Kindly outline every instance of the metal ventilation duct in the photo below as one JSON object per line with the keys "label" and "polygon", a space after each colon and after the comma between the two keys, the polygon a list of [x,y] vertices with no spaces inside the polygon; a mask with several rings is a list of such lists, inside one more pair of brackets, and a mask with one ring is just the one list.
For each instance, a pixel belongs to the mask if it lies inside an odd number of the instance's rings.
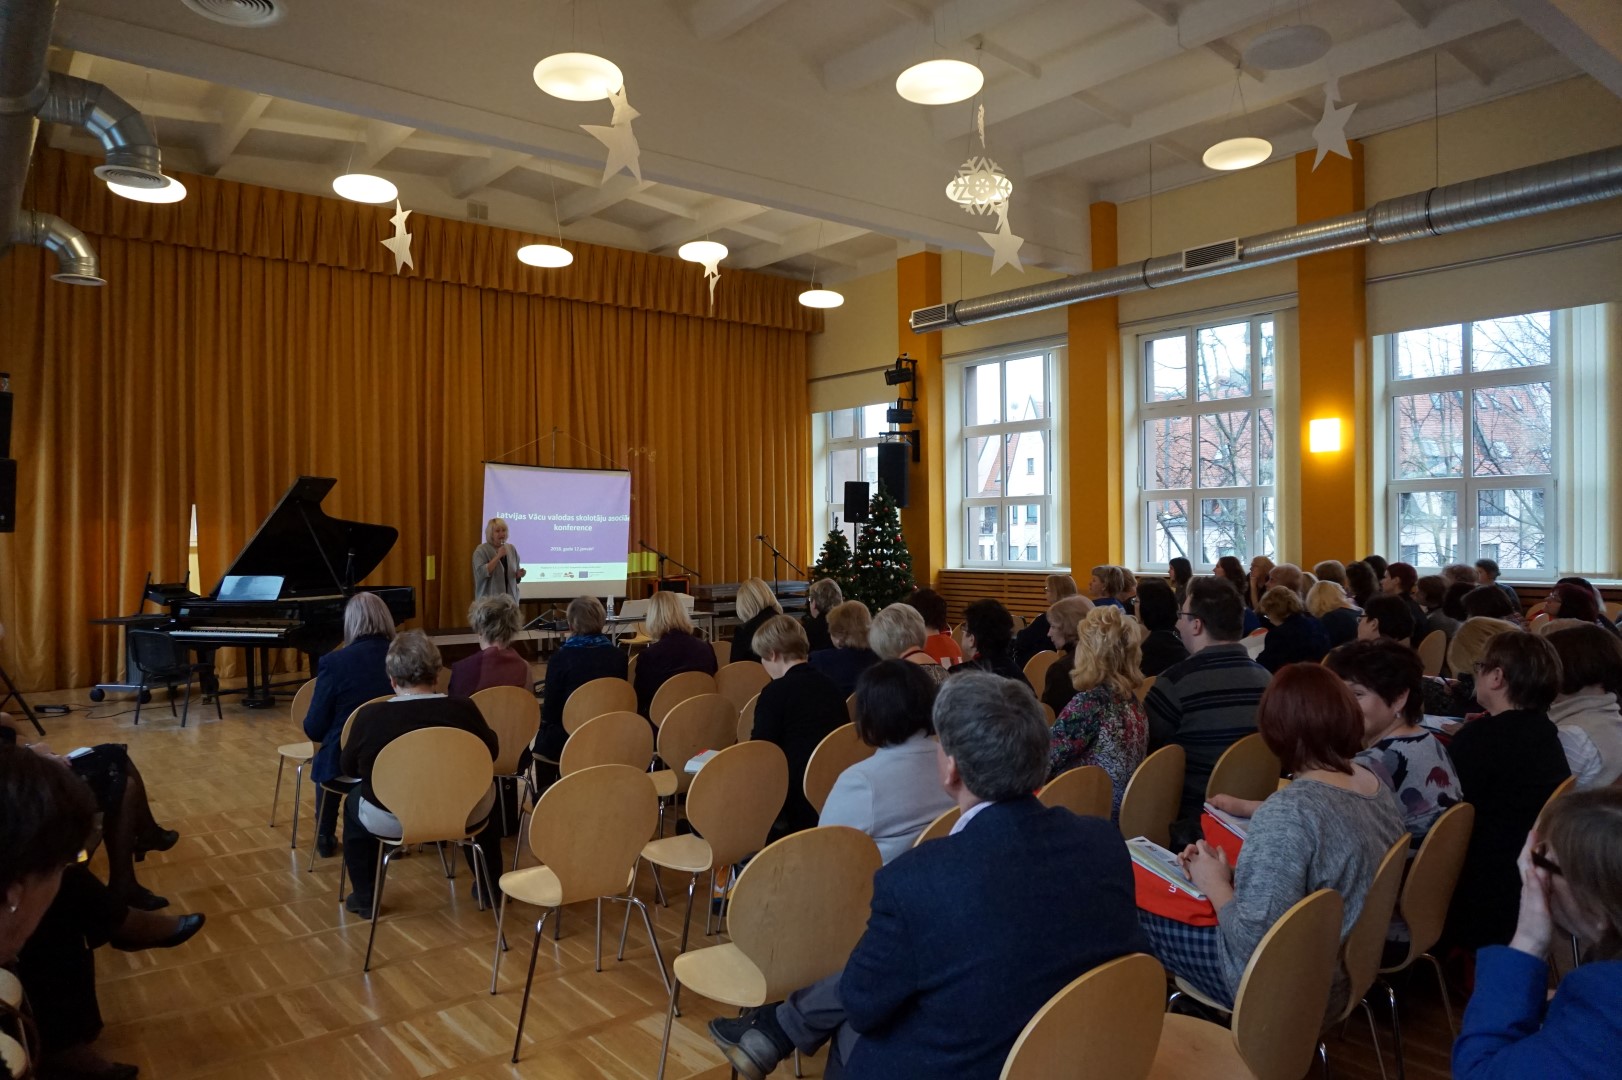
{"label": "metal ventilation duct", "polygon": [[58,263],[58,271],[51,277],[56,281],[68,284],[100,286],[106,282],[99,274],[99,259],[84,233],[58,216],[37,211],[20,211],[10,238],[12,242],[42,247],[55,256]]}
{"label": "metal ventilation duct", "polygon": [[925,333],[955,325],[970,325],[1089,300],[1175,284],[1330,251],[1373,243],[1393,243],[1450,233],[1622,196],[1622,147],[1615,147],[1383,201],[1368,210],[1238,240],[1238,258],[1213,265],[1186,267],[1183,252],[1013,290],[915,310],[909,321],[915,333]]}
{"label": "metal ventilation duct", "polygon": [[137,110],[105,85],[52,71],[48,76],[48,94],[38,116],[42,121],[69,125],[86,131],[102,144],[105,161],[93,171],[103,180],[140,188],[162,188],[167,182],[161,170],[161,152],[146,121]]}

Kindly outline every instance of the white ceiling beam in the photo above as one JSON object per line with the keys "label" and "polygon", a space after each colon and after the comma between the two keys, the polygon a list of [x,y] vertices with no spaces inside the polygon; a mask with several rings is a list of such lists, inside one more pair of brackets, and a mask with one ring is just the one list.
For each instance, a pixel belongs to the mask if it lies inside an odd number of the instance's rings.
{"label": "white ceiling beam", "polygon": [[487,156],[470,158],[455,167],[447,180],[451,193],[455,198],[464,199],[489,186],[518,168],[528,159],[529,155],[518,151],[492,148]]}
{"label": "white ceiling beam", "polygon": [[757,269],[829,247],[868,233],[864,228],[833,223],[818,222],[798,227],[776,244],[764,243],[745,249],[728,262],[737,269]]}
{"label": "white ceiling beam", "polygon": [[1509,8],[1530,28],[1613,94],[1622,98],[1622,33],[1617,24],[1616,0],[1505,0]]}
{"label": "white ceiling beam", "polygon": [[1265,71],[1243,63],[1242,53],[1226,42],[1221,40],[1206,43],[1205,49],[1214,55],[1230,68],[1237,68],[1257,82],[1264,81],[1267,75]]}
{"label": "white ceiling beam", "polygon": [[416,130],[412,127],[376,120],[367,120],[364,125],[362,144],[356,149],[352,167],[361,170],[374,168],[395,149],[401,146]]}
{"label": "white ceiling beam", "polygon": [[[909,64],[926,58],[921,51],[929,42],[915,22],[906,23],[827,60],[822,67],[822,82],[826,89],[835,93],[854,91],[884,80],[892,80]],[[975,34],[985,33],[1038,5],[1043,0],[948,0],[937,8],[937,25],[955,35],[958,43]]]}
{"label": "white ceiling beam", "polygon": [[1162,22],[1165,26],[1172,27],[1176,26],[1178,19],[1178,12],[1176,6],[1167,0],[1137,0],[1138,5],[1149,12]]}
{"label": "white ceiling beam", "polygon": [[1419,0],[1392,0],[1392,2],[1414,26],[1422,29],[1431,21],[1431,14]]}
{"label": "white ceiling beam", "polygon": [[894,12],[915,23],[922,25],[929,25],[933,19],[929,10],[913,0],[882,0],[885,6]]}
{"label": "white ceiling beam", "polygon": [[1321,109],[1314,107],[1301,98],[1292,98],[1282,104],[1306,119],[1311,120],[1315,123],[1322,117]]}
{"label": "white ceiling beam", "polygon": [[561,225],[570,225],[592,216],[654,186],[652,181],[640,181],[622,172],[606,180],[600,187],[576,192],[559,201],[558,208],[558,220]]}
{"label": "white ceiling beam", "polygon": [[73,51],[70,55],[67,67],[67,73],[74,77],[88,80],[93,78],[92,74],[96,59],[92,54],[81,51]]}
{"label": "white ceiling beam", "polygon": [[1042,76],[1040,65],[1022,55],[986,39],[984,35],[974,35],[968,39],[968,43],[978,50],[1031,79],[1038,79]]}
{"label": "white ceiling beam", "polygon": [[[1381,66],[1511,22],[1515,18],[1495,0],[1464,0],[1445,10],[1426,28],[1420,29],[1405,23],[1395,24],[1333,47],[1322,64],[1277,73],[1266,83],[1254,83],[1245,89],[1248,108],[1254,110],[1282,104],[1321,85],[1323,69],[1337,71],[1343,76]],[[1027,150],[1022,157],[1026,177],[1040,177],[1085,160],[1228,116],[1231,106],[1232,86],[1224,83],[1140,112],[1131,130],[1107,129],[1079,134]]]}
{"label": "white ceiling beam", "polygon": [[656,227],[645,232],[643,241],[649,251],[657,251],[677,246],[692,240],[700,239],[712,232],[731,227],[766,212],[768,208],[753,203],[724,198],[714,198],[697,209],[696,215],[689,219],[679,219]]}
{"label": "white ceiling beam", "polygon": [[1495,73],[1486,65],[1478,61],[1462,47],[1456,45],[1443,51],[1469,74],[1480,86],[1485,87],[1492,83]]}
{"label": "white ceiling beam", "polygon": [[1160,150],[1186,163],[1197,163],[1201,162],[1202,155],[1174,140],[1166,138],[1162,138],[1153,141],[1152,148]]}
{"label": "white ceiling beam", "polygon": [[[988,123],[1001,123],[1082,91],[1093,90],[1113,80],[1130,75],[1195,48],[1226,38],[1274,15],[1276,0],[1197,0],[1181,11],[1175,26],[1167,26],[1156,20],[1138,20],[1115,32],[1095,37],[1079,47],[1042,59],[1043,79],[1031,81],[1017,80],[988,87],[984,95]],[[940,109],[931,117],[935,135],[944,141],[969,135],[972,121],[968,110]]]}
{"label": "white ceiling beam", "polygon": [[213,176],[236,150],[244,138],[255,126],[272,100],[271,96],[228,88],[221,107],[219,123],[209,135],[202,149],[203,173]]}
{"label": "white ceiling beam", "polygon": [[741,234],[768,244],[778,245],[784,243],[785,235],[780,231],[769,229],[747,221],[735,223],[729,227],[730,231]]}
{"label": "white ceiling beam", "polygon": [[1070,96],[1090,110],[1119,126],[1130,127],[1132,123],[1132,115],[1127,111],[1111,104],[1090,91],[1078,91]]}
{"label": "white ceiling beam", "polygon": [[688,20],[694,34],[699,40],[712,41],[721,40],[733,35],[782,5],[786,0],[698,0],[689,13]]}

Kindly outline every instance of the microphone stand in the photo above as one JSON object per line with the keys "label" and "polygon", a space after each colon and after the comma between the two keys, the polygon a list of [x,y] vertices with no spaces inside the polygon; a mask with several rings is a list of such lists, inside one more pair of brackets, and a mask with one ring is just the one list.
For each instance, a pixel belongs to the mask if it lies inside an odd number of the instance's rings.
{"label": "microphone stand", "polygon": [[663,566],[667,562],[673,563],[695,579],[702,581],[702,575],[686,565],[656,548],[649,545],[643,540],[639,540],[639,549],[655,554],[657,559],[656,580],[662,580],[664,576]]}
{"label": "microphone stand", "polygon": [[776,596],[780,590],[780,579],[778,567],[779,559],[804,577],[805,571],[782,554],[762,533],[761,535],[757,535],[756,540],[760,542],[773,554],[773,595]]}

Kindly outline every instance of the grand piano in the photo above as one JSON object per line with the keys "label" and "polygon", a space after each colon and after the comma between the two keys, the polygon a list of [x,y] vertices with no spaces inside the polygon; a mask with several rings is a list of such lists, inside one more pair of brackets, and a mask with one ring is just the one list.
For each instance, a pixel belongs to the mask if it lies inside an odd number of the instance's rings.
{"label": "grand piano", "polygon": [[295,648],[309,655],[312,675],[317,669],[319,657],[342,642],[343,608],[349,596],[364,590],[381,596],[397,623],[415,616],[415,594],[413,586],[357,586],[383,561],[398,539],[398,530],[391,526],[344,520],[327,515],[319,505],[336,483],[334,478],[303,476],[296,479],[235,559],[209,597],[178,597],[168,600],[169,615],[162,628],[176,642],[203,653],[222,647],[243,647],[246,659],[245,705],[260,708],[274,705],[268,653],[271,648]]}

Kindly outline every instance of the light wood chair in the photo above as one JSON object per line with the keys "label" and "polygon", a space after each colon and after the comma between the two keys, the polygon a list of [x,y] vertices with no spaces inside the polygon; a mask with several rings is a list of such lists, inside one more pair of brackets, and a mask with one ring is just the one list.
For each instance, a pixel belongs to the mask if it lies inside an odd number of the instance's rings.
{"label": "light wood chair", "polygon": [[1622,602],[1612,601],[1607,601],[1604,606],[1604,610],[1607,617],[1614,622],[1622,618]]}
{"label": "light wood chair", "polygon": [[[761,850],[786,800],[789,778],[786,757],[776,743],[752,741],[726,748],[705,764],[691,784],[685,810],[694,832],[648,841],[641,849],[640,860],[650,864],[656,877],[661,868],[691,875],[679,954],[687,951],[694,894],[700,874],[710,873],[710,895],[714,895],[717,867],[732,866]],[[710,917],[706,910],[706,937],[710,932]],[[626,932],[622,927],[621,956]],[[633,890],[640,861],[632,878]]]}
{"label": "light wood chair", "polygon": [[30,1071],[30,1058],[22,1044],[9,1035],[0,1034],[0,1065],[3,1065],[8,1076],[24,1076],[33,1075]]}
{"label": "light wood chair", "polygon": [[629,685],[635,686],[637,668],[640,652],[631,654],[628,661],[626,680]]}
{"label": "light wood chair", "polygon": [[1039,703],[1043,711],[1045,722],[1050,729],[1056,724],[1057,716],[1051,705],[1044,702]]}
{"label": "light wood chair", "polygon": [[1447,645],[1447,634],[1439,629],[1431,632],[1422,639],[1417,649],[1424,667],[1424,674],[1428,676],[1440,676],[1445,660]]}
{"label": "light wood chair", "polygon": [[1118,822],[1123,838],[1130,839],[1140,835],[1162,846],[1170,844],[1169,830],[1180,806],[1186,766],[1185,752],[1181,746],[1169,745],[1148,756],[1134,772],[1124,792]]}
{"label": "light wood chair", "polygon": [[[311,850],[306,872],[313,871],[318,854],[317,849],[320,814],[325,798],[343,798],[360,784],[356,778],[340,776],[318,784],[315,791],[316,817],[317,827],[313,830]],[[371,699],[352,711],[346,719],[339,736],[340,753],[346,747],[357,716],[367,705],[391,700],[391,694]],[[345,877],[340,850],[339,855],[340,873],[338,887],[338,901],[343,902]]]}
{"label": "light wood chair", "polygon": [[737,732],[737,741],[741,743],[751,740],[759,694],[755,694],[743,707],[739,713]]}
{"label": "light wood chair", "polygon": [[680,990],[684,985],[712,1000],[738,1008],[758,1007],[840,971],[865,929],[871,903],[873,877],[882,864],[876,844],[865,834],[842,825],[803,830],[771,844],[753,858],[734,884],[728,925],[732,941],[679,955],[672,964],[674,979],[659,1058],[658,1080],[663,1080]]}
{"label": "light wood chair", "polygon": [[628,680],[608,677],[587,681],[569,695],[564,704],[562,720],[566,733],[571,735],[588,721],[597,716],[612,712],[637,711],[637,699],[635,689]]}
{"label": "light wood chair", "polygon": [[848,767],[872,756],[876,750],[859,739],[854,722],[839,727],[830,732],[821,740],[808,761],[803,780],[805,796],[819,815],[839,775]]}
{"label": "light wood chair", "polygon": [[1387,936],[1407,866],[1407,856],[1411,846],[1411,837],[1405,830],[1401,837],[1388,849],[1365,896],[1362,909],[1342,948],[1342,965],[1349,979],[1349,994],[1345,1008],[1337,1020],[1343,1024],[1357,1007],[1361,1007],[1369,1024],[1371,1041],[1383,1078],[1386,1074],[1373,1014],[1366,997],[1378,975]]}
{"label": "light wood chair", "polygon": [[1445,1013],[1454,1035],[1458,1032],[1440,962],[1429,952],[1439,939],[1466,856],[1474,822],[1474,806],[1462,802],[1448,809],[1434,822],[1408,868],[1396,909],[1409,929],[1408,951],[1398,964],[1380,968],[1376,981],[1386,992],[1393,1019],[1393,1036],[1399,1076],[1404,1074],[1404,1057],[1395,984],[1386,977],[1405,970],[1419,960],[1425,960],[1435,973]]}
{"label": "light wood chair", "polygon": [[648,717],[655,727],[661,726],[669,712],[682,701],[704,694],[716,694],[717,690],[714,678],[707,673],[695,671],[677,673],[657,689],[650,704]]}
{"label": "light wood chair", "polygon": [[[495,686],[474,693],[470,700],[476,705],[487,724],[498,737],[499,749],[494,765],[494,773],[499,790],[509,781],[522,786],[518,803],[520,808],[518,825],[521,832],[524,816],[523,807],[532,803],[536,796],[534,786],[529,776],[519,770],[519,763],[525,749],[530,746],[538,733],[540,722],[540,704],[531,689],[525,687]],[[504,834],[506,830],[506,800],[502,797],[499,801]]]}
{"label": "light wood chair", "polygon": [[710,642],[715,656],[718,670],[732,663],[732,644],[731,640],[723,640],[717,639]]}
{"label": "light wood chair", "polygon": [[950,834],[952,829],[961,816],[961,808],[954,806],[945,811],[940,815],[918,835],[912,846],[916,847],[927,841],[943,838]]}
{"label": "light wood chair", "polygon": [[585,769],[608,764],[621,764],[633,767],[644,773],[654,754],[653,730],[645,718],[633,711],[617,711],[603,714],[586,722],[566,742],[559,764],[560,775],[566,776]]}
{"label": "light wood chair", "polygon": [[1025,663],[1023,670],[1026,681],[1040,694],[1050,668],[1054,663],[1064,659],[1064,654],[1053,650],[1045,650],[1034,655]]}
{"label": "light wood chair", "polygon": [[441,694],[447,693],[452,677],[452,672],[450,667],[446,666],[441,666],[437,672],[435,682],[435,692]]}
{"label": "light wood chair", "polygon": [[1136,696],[1140,703],[1144,702],[1155,684],[1157,680],[1157,676],[1150,675],[1144,677],[1138,686],[1135,692]]}
{"label": "light wood chair", "polygon": [[1312,893],[1286,911],[1262,939],[1247,964],[1235,998],[1231,1028],[1181,1014],[1167,1013],[1150,1077],[1160,1080],[1251,1078],[1255,1080],[1300,1080],[1307,1072],[1317,1050],[1340,945],[1343,905],[1338,893],[1325,889]]}
{"label": "light wood chair", "polygon": [[512,1057],[516,1064],[545,922],[567,904],[595,899],[597,908],[595,971],[602,971],[602,900],[606,897],[626,904],[627,927],[632,906],[640,912],[667,992],[670,983],[646,906],[633,894],[632,879],[639,849],[653,828],[657,810],[656,799],[642,772],[630,766],[612,764],[593,767],[562,777],[543,794],[537,806],[529,834],[529,847],[541,865],[501,875],[502,897],[497,917],[497,941],[492,963],[491,994],[496,994],[505,910],[508,899],[542,908],[525,982]]}
{"label": "light wood chair", "polygon": [[854,692],[847,697],[846,701],[847,713],[850,723],[855,724],[857,717],[857,699]]}
{"label": "light wood chair", "polygon": [[1573,775],[1560,783],[1552,792],[1539,812],[1537,820],[1540,824],[1542,819],[1546,815],[1550,806],[1559,798],[1574,790],[1577,778]]}
{"label": "light wood chair", "polygon": [[1071,982],[1051,998],[1026,1025],[1012,1047],[999,1080],[1044,1080],[1077,1074],[1078,1063],[1086,1061],[1086,1074],[1116,1080],[1140,1080],[1147,1076],[1158,1051],[1165,1015],[1162,1003],[1165,981],[1164,969],[1154,957],[1138,952],[1101,964]]}
{"label": "light wood chair", "polygon": [[740,710],[762,690],[772,679],[759,661],[744,661],[737,663],[730,663],[720,668],[715,675],[716,691],[731,701],[736,711]]}
{"label": "light wood chair", "polygon": [[[290,847],[296,851],[299,823],[302,780],[306,766],[312,759],[321,744],[308,740],[284,744],[278,746],[278,767],[269,826],[274,828],[279,799],[279,792],[285,766],[289,760],[296,762],[293,823]],[[291,705],[291,720],[295,729],[300,730],[307,715],[315,687],[315,680],[311,679],[302,684],[296,692]]]}
{"label": "light wood chair", "polygon": [[737,717],[731,703],[719,694],[710,693],[695,696],[681,702],[672,709],[657,734],[657,753],[664,767],[649,774],[660,805],[659,825],[662,831],[664,806],[688,790],[693,778],[684,767],[696,755],[706,750],[720,750],[735,744]]}
{"label": "light wood chair", "polygon": [[1206,790],[1206,800],[1217,794],[1226,794],[1242,799],[1259,801],[1276,791],[1281,772],[1281,763],[1259,733],[1252,733],[1233,743],[1219,758],[1209,777]]}
{"label": "light wood chair", "polygon": [[468,820],[493,785],[493,762],[485,742],[470,732],[445,726],[413,730],[389,742],[377,755],[370,783],[378,798],[398,820],[403,834],[398,838],[379,838],[385,851],[378,865],[374,888],[371,926],[363,971],[369,970],[389,863],[396,854],[411,844],[450,843],[469,848],[476,872],[476,883],[487,896],[494,897],[493,872],[484,864],[483,853],[473,839],[482,822]]}
{"label": "light wood chair", "polygon": [[1113,806],[1113,785],[1108,772],[1095,764],[1070,769],[1051,780],[1037,794],[1043,804],[1050,807],[1063,807],[1080,816],[1091,816],[1109,819]]}

